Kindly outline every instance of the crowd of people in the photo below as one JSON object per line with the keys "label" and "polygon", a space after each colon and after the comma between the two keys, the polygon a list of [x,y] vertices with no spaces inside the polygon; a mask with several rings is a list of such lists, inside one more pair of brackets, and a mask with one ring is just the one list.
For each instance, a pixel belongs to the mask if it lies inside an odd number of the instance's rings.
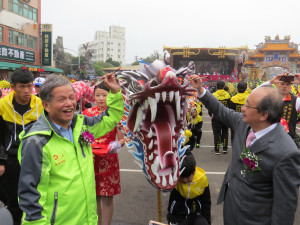
{"label": "crowd of people", "polygon": [[[0,207],[0,214],[11,224],[95,224],[111,225],[114,208],[113,197],[121,192],[118,154],[125,142],[124,136],[118,124],[123,116],[124,104],[120,86],[113,75],[107,74],[102,77],[103,82],[95,86],[94,91],[95,104],[87,106],[83,113],[76,113],[77,103],[73,86],[67,79],[59,76],[50,76],[46,79],[41,77],[35,78],[31,72],[26,69],[16,69],[11,76],[11,84],[12,92],[0,100],[0,199],[6,206],[12,217]],[[282,75],[277,76],[259,86],[249,94],[246,83],[242,81],[237,84],[237,94],[232,96],[227,92],[225,83],[219,79],[216,86],[216,91],[212,94],[205,88],[197,75],[191,75],[188,79],[190,83],[197,91],[197,99],[189,106],[186,128],[183,133],[186,137],[184,145],[190,146],[181,160],[180,176],[176,186],[170,193],[167,218],[169,224],[184,225],[211,225],[211,198],[208,180],[203,169],[196,166],[196,161],[193,155],[194,148],[200,148],[203,122],[202,115],[202,106],[206,107],[210,115],[214,138],[214,154],[219,155],[221,146],[224,154],[228,152],[229,128],[231,132],[232,159],[224,178],[219,197],[218,203],[224,202],[224,225],[277,225],[293,225],[297,204],[300,181],[300,154],[298,150],[295,130],[300,106],[299,98],[290,93],[292,82],[282,80]],[[294,83],[300,84],[300,75],[296,74]],[[36,95],[31,93],[34,85]],[[107,149],[105,155],[100,151]]]}

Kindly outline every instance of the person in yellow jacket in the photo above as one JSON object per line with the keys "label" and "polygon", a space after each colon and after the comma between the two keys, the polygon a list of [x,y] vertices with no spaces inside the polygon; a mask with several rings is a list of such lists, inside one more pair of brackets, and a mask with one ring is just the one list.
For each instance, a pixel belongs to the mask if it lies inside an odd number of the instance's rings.
{"label": "person in yellow jacket", "polygon": [[[243,81],[242,81],[238,83],[237,88],[238,93],[232,97],[231,98],[228,105],[229,108],[232,109],[237,112],[241,112],[241,108],[246,102],[247,97],[249,96],[249,92],[247,90],[247,83]],[[234,130],[231,129],[231,141],[233,141],[234,135]]]}
{"label": "person in yellow jacket", "polygon": [[[224,124],[215,116],[210,112],[209,113],[209,114],[212,118],[212,126],[214,137],[214,148],[213,153],[217,155],[219,155],[219,149],[220,145],[223,145],[223,153],[225,154],[227,153],[228,143],[228,127]],[[230,97],[229,93],[224,90],[225,86],[225,82],[221,80],[220,79],[217,83],[217,91],[212,94],[225,106],[228,107],[228,105]]]}
{"label": "person in yellow jacket", "polygon": [[189,107],[187,113],[187,121],[190,121],[191,111],[192,113],[193,109],[196,109],[197,113],[197,115],[203,116],[202,115],[202,104],[199,100],[199,102],[194,101],[189,103]]}
{"label": "person in yellow jacket", "polygon": [[195,137],[191,131],[187,129],[185,130],[184,131],[182,135],[185,136],[185,141],[182,145],[182,146],[186,146],[188,145],[191,146],[187,149],[190,151],[192,151],[194,149],[195,143]]}
{"label": "person in yellow jacket", "polygon": [[192,115],[192,117],[190,119],[189,130],[192,132],[196,139],[196,147],[198,148],[200,147],[200,143],[202,135],[202,130],[203,120],[201,116],[199,115],[198,114],[197,109],[193,109],[191,113]]}
{"label": "person in yellow jacket", "polygon": [[211,225],[211,200],[210,191],[209,187],[208,180],[203,169],[196,167],[196,162],[192,153],[188,152],[182,157],[182,163],[180,169],[180,176],[177,184],[170,194],[169,202],[168,207],[168,212],[167,216],[168,224],[189,225]]}
{"label": "person in yellow jacket", "polygon": [[21,222],[22,212],[19,206],[17,193],[20,170],[19,161],[18,163],[17,156],[18,148],[20,144],[19,134],[25,129],[36,121],[37,121],[43,110],[41,99],[32,94],[34,75],[27,69],[16,69],[11,76],[12,86],[12,92],[0,100],[0,176],[0,184],[2,195],[4,191],[7,196],[7,208],[12,215],[14,224],[20,224]]}
{"label": "person in yellow jacket", "polygon": [[238,93],[232,97],[231,98],[229,102],[228,107],[232,109],[237,112],[241,112],[241,108],[246,102],[247,97],[249,96],[249,92],[245,90],[247,90],[247,83],[243,81],[242,81],[238,83],[237,88]]}

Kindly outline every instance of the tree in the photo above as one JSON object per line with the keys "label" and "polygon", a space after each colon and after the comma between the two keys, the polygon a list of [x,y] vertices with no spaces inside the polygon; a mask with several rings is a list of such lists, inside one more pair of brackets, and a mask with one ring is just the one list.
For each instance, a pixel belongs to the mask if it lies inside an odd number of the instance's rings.
{"label": "tree", "polygon": [[139,61],[136,61],[131,64],[132,66],[137,65],[139,65]]}
{"label": "tree", "polygon": [[120,62],[116,61],[113,61],[112,58],[108,58],[105,62],[105,63],[109,63],[110,64],[114,66],[112,67],[120,67]]}
{"label": "tree", "polygon": [[141,58],[138,60],[132,63],[131,65],[139,65],[139,60],[142,60],[148,63],[152,63],[157,59],[157,55],[153,54],[151,54],[151,55],[145,58]]}
{"label": "tree", "polygon": [[93,66],[94,66],[96,75],[99,76],[101,76],[105,74],[105,72],[101,69],[104,68],[115,67],[111,64],[106,62],[98,61],[99,62],[95,62]]}

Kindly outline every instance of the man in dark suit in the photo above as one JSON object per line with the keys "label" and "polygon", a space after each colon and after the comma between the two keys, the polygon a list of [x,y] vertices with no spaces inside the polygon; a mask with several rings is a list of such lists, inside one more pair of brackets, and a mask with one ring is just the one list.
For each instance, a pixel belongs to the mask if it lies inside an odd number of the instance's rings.
{"label": "man in dark suit", "polygon": [[[232,145],[232,159],[224,178],[219,197],[218,203],[224,202],[224,225],[293,225],[294,221],[294,215],[297,207],[298,195],[298,191],[300,184],[300,154],[295,144],[279,122],[282,114],[282,99],[277,90],[270,86],[262,87],[255,90],[248,97],[245,104],[242,108],[242,114],[229,109],[225,107],[207,91],[203,88],[201,79],[196,75],[192,75],[189,79],[193,87],[198,90],[198,96],[206,107],[216,115],[226,124],[231,128],[235,130],[235,138]],[[245,150],[249,150],[251,155],[257,158],[253,166],[254,170],[249,169],[245,174],[244,169],[247,163],[241,155]],[[248,135],[253,136],[253,140],[247,140],[250,145],[246,148],[246,140]]]}

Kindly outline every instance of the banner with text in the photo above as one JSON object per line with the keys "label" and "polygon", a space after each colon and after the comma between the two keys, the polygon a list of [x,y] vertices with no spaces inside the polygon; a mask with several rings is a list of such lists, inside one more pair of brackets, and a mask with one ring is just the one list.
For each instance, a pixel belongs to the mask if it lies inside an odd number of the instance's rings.
{"label": "banner with text", "polygon": [[30,62],[34,63],[35,61],[35,52],[23,49],[13,47],[2,45],[0,45],[0,58],[22,61],[26,62]]}
{"label": "banner with text", "polygon": [[50,24],[42,24],[42,65],[45,66],[51,66],[52,64],[52,25]]}

